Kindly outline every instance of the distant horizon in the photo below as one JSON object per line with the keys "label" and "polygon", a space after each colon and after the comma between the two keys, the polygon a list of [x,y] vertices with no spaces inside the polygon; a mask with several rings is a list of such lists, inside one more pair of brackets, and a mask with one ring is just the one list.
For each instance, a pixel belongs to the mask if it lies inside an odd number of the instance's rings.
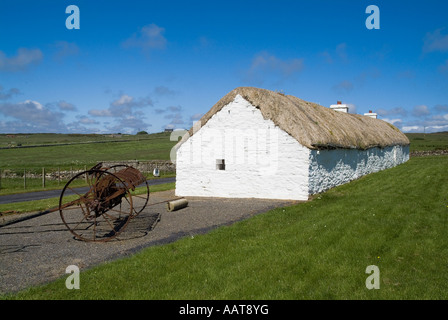
{"label": "distant horizon", "polygon": [[[35,132],[31,133],[21,132],[19,133],[0,133],[0,135],[28,135],[47,134],[51,134],[72,135],[119,135],[117,134],[124,135],[133,135],[131,136],[140,135],[137,133],[118,133],[120,132],[114,133],[67,133],[49,132]],[[436,132],[402,132],[405,134],[448,134],[448,131],[438,131]],[[148,135],[161,133],[167,133],[167,131],[160,131],[158,132],[149,132],[147,133]],[[173,130],[176,131],[188,130],[188,129],[177,128]]]}

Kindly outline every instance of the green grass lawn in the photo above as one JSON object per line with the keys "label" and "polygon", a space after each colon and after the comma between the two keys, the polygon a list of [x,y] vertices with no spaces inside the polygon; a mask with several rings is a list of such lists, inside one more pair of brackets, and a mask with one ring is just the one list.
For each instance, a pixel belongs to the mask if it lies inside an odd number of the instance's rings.
{"label": "green grass lawn", "polygon": [[[448,156],[414,158],[400,166],[367,176],[314,197],[312,201],[270,211],[230,226],[219,228],[207,234],[188,237],[167,245],[150,247],[135,255],[89,269],[80,274],[80,290],[68,290],[65,286],[65,277],[47,285],[28,289],[18,294],[2,298],[21,299],[448,299],[448,169]],[[365,272],[368,265],[376,265],[380,271],[380,289],[368,290],[364,284],[368,276]]]}

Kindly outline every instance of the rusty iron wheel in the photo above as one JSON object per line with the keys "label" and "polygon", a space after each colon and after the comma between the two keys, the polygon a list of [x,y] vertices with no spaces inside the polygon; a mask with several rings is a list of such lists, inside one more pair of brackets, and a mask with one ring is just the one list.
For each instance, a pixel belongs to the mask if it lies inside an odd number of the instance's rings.
{"label": "rusty iron wheel", "polygon": [[[144,210],[147,205],[149,201],[150,193],[149,185],[147,180],[145,180],[141,185],[137,186],[140,189],[139,192],[133,191],[131,191],[132,196],[133,200],[133,212],[132,217],[136,216]],[[114,165],[106,169],[110,172],[115,173],[124,168],[130,167],[130,166],[122,164],[118,164],[120,165]]]}
{"label": "rusty iron wheel", "polygon": [[[70,179],[64,187],[60,195],[59,206],[60,215],[64,224],[68,229],[77,239],[85,241],[108,241],[118,236],[126,227],[134,215],[133,201],[131,193],[124,182],[113,173],[105,170],[97,169],[92,169],[78,173]],[[76,179],[85,179],[88,185],[88,191],[84,193],[78,192],[73,186]]]}

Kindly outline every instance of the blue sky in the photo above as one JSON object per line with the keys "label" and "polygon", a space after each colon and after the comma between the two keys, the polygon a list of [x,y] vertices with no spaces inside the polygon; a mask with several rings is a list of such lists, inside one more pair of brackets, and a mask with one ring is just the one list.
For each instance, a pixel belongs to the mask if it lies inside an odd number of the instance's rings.
{"label": "blue sky", "polygon": [[[63,133],[135,133],[140,130],[159,132],[167,128],[187,128],[228,92],[239,86],[252,86],[281,91],[327,107],[339,100],[350,105],[350,112],[361,114],[373,110],[379,114],[379,118],[391,122],[406,132],[423,132],[448,131],[448,3],[443,1],[348,0],[344,1],[251,1],[247,0],[207,1],[120,1],[44,0],[40,1],[2,0],[0,4],[0,133],[58,132]],[[365,12],[368,5],[376,5],[380,11],[380,29],[367,29],[365,23],[370,14]],[[66,19],[71,15],[65,12],[68,5],[76,5],[79,9],[80,29],[66,29]]]}

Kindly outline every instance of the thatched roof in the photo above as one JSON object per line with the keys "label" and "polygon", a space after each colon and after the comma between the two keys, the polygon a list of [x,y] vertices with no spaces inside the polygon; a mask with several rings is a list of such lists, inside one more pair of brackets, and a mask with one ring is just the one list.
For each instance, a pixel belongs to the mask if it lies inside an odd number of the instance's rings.
{"label": "thatched roof", "polygon": [[[226,105],[232,102],[238,94],[261,111],[264,118],[272,120],[275,124],[294,138],[301,144],[311,149],[350,148],[367,149],[373,147],[385,147],[395,145],[406,145],[410,143],[408,139],[401,131],[391,124],[379,119],[375,119],[367,116],[339,112],[317,104],[305,101],[293,96],[258,88],[248,87],[240,87],[231,91],[215,104],[200,120],[202,126]],[[193,134],[193,127],[186,136],[179,142],[178,147]]]}

